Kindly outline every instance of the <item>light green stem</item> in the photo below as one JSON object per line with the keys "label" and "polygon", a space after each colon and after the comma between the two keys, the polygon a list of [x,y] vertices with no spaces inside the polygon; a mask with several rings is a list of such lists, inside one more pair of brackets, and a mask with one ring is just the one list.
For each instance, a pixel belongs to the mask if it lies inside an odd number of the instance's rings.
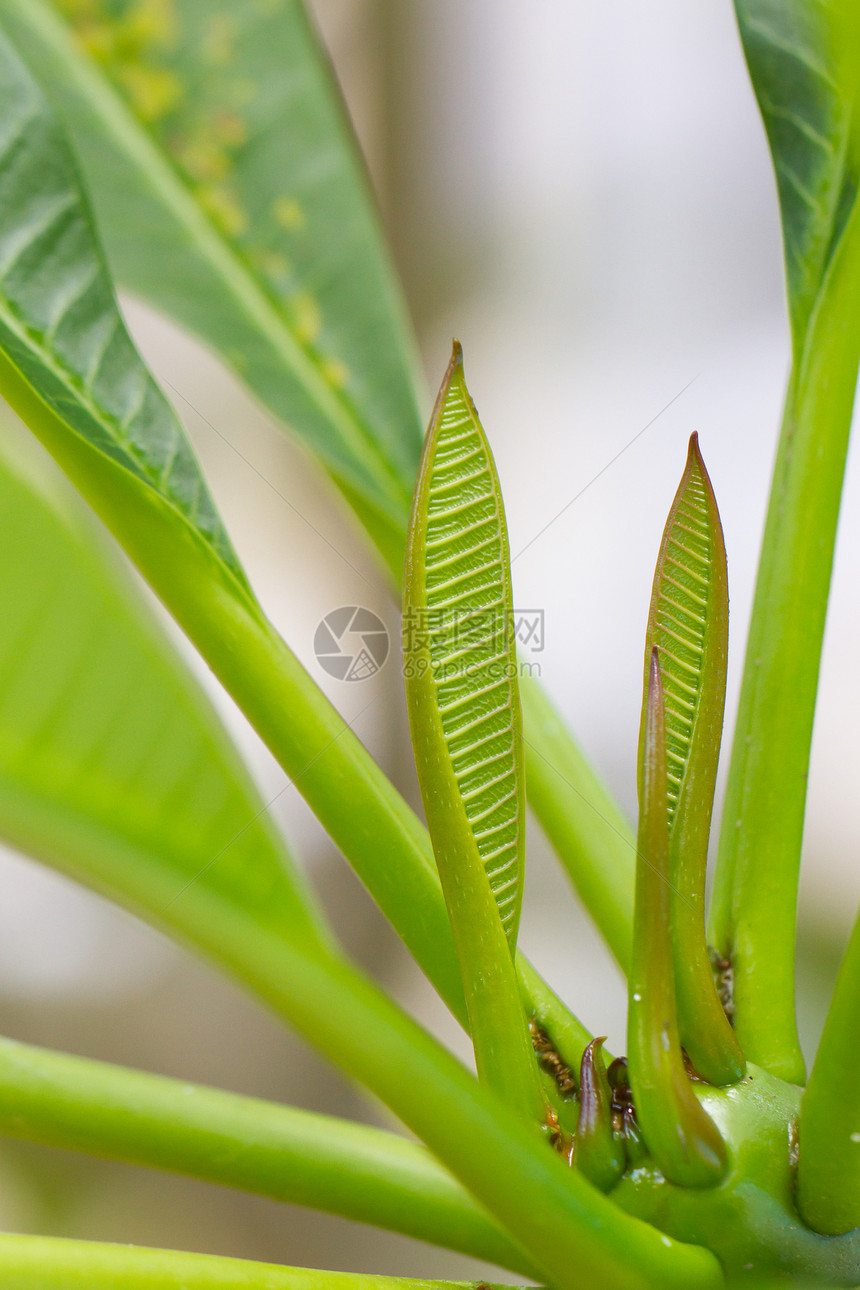
{"label": "light green stem", "polygon": [[7,1136],[176,1172],[379,1226],[468,1254],[534,1277],[537,1271],[424,1148],[389,1132],[331,1117],[0,1039],[0,1133]]}
{"label": "light green stem", "polygon": [[803,1084],[804,1066],[797,1038],[794,1005],[794,953],[797,886],[813,716],[838,514],[860,349],[860,204],[855,204],[812,316],[804,350],[790,382],[761,555],[721,833],[711,921],[711,942],[734,963],[734,1024],[746,1058],[789,1081]]}
{"label": "light green stem", "polygon": [[[62,425],[4,357],[0,356],[0,387],[21,416],[45,444],[122,545],[266,743],[370,891],[455,1016],[466,1025],[466,1009],[450,925],[426,830],[346,723],[314,683],[259,609],[188,526],[178,523],[152,489],[136,487],[124,469],[108,462]],[[579,1032],[583,1048],[591,1036],[552,995],[544,1003],[546,1029],[554,1032],[551,1012],[557,1012],[560,1032]],[[568,1058],[578,1064],[581,1048]]]}
{"label": "light green stem", "polygon": [[[405,1017],[388,998],[346,965],[309,956],[264,934],[256,937],[255,965],[259,993],[327,1056],[383,1099],[495,1218],[559,1290],[579,1290],[583,1284],[606,1284],[620,1290],[659,1285],[667,1287],[718,1287],[722,1280],[715,1258],[701,1248],[678,1245],[645,1224],[632,1223],[548,1147],[540,1130],[514,1115],[417,1024]],[[221,952],[229,956],[233,939],[243,957],[243,929],[225,929]]]}
{"label": "light green stem", "polygon": [[796,1194],[799,1211],[809,1226],[822,1234],[839,1235],[860,1226],[860,1083],[858,1079],[858,1037],[860,1033],[860,924],[858,920],[841,969],[810,1078],[802,1102],[798,1129],[799,1153]]}
{"label": "light green stem", "polygon": [[5,1290],[446,1290],[465,1290],[476,1283],[428,1281],[287,1267],[199,1254],[42,1237],[0,1234],[0,1280]]}
{"label": "light green stem", "polygon": [[[302,391],[309,407],[328,422],[339,453],[315,449],[377,547],[395,584],[400,578],[411,482],[393,469],[367,429],[331,385],[293,331],[287,315],[277,309],[239,255],[199,206],[175,169],[96,64],[82,52],[63,21],[44,0],[8,0],[5,17],[15,35],[24,31],[31,52],[35,49],[42,79],[72,93],[93,123],[137,172],[145,177],[167,221],[194,247],[196,257],[208,266],[217,309],[238,320],[253,354],[259,345],[267,370],[280,371]],[[577,889],[622,966],[629,960],[633,894],[633,841],[629,826],[534,680],[524,676],[522,688],[526,728],[529,793],[533,808]],[[389,308],[401,316],[402,305],[397,291],[387,287]],[[193,308],[182,321],[200,326],[199,313]]]}

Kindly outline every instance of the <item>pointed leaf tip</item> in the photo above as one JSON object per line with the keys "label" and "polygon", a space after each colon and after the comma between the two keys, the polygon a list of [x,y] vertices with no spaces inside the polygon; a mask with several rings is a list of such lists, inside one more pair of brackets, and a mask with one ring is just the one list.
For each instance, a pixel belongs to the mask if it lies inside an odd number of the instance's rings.
{"label": "pointed leaf tip", "polygon": [[421,794],[455,940],[466,996],[479,1074],[513,1104],[542,1120],[545,1110],[513,965],[522,896],[525,831],[523,748],[512,603],[509,548],[501,492],[490,449],[462,375],[462,349],[456,341],[427,435],[414,501],[407,550],[403,621],[407,706]]}
{"label": "pointed leaf tip", "polygon": [[624,1171],[627,1156],[623,1144],[613,1133],[612,1116],[612,1092],[606,1072],[602,1049],[606,1037],[598,1037],[589,1043],[583,1053],[580,1069],[580,1112],[574,1140],[573,1164],[595,1186],[605,1193],[612,1189]]}
{"label": "pointed leaf tip", "polygon": [[[717,995],[705,939],[704,898],[708,843],[724,710],[727,655],[728,599],[725,547],[716,501],[695,433],[690,436],[685,467],[663,533],[653,584],[646,642],[646,691],[643,701],[643,742],[655,657],[658,652],[665,718],[666,802],[668,831],[671,920],[681,1039],[697,1071],[713,1084],[726,1085],[744,1076],[744,1057]],[[639,753],[644,769],[644,742]]]}
{"label": "pointed leaf tip", "polygon": [[482,864],[513,952],[521,901],[524,839],[524,774],[508,541],[500,487],[489,445],[462,377],[462,349],[456,340],[426,441],[410,527],[404,606],[404,649],[407,666],[407,695],[422,791],[434,846],[440,859],[465,837]]}

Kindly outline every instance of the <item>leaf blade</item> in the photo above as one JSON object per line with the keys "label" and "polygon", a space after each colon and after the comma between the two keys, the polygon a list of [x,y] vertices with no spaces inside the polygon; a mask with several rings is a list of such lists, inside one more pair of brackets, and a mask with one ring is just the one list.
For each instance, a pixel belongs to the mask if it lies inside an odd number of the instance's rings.
{"label": "leaf blade", "polygon": [[[313,449],[378,538],[388,562],[397,568],[422,437],[412,379],[416,367],[402,300],[382,246],[375,212],[336,89],[301,4],[294,0],[267,10],[178,0],[170,34],[132,37],[133,9],[98,3],[87,14],[69,13],[70,30],[57,16],[58,5],[12,3],[5,20],[59,107],[80,152],[115,272],[130,288],[167,311],[213,346],[278,418]],[[140,78],[170,82],[178,90],[169,109],[148,113]],[[220,23],[230,55],[222,61],[205,53]],[[98,59],[84,52],[86,41],[99,47]]]}
{"label": "leaf blade", "polygon": [[774,163],[783,229],[786,271],[793,340],[797,349],[802,346],[812,309],[845,224],[857,188],[851,162],[852,106],[842,93],[839,80],[851,70],[838,67],[839,3],[810,4],[804,0],[736,0],[735,7],[743,45]]}
{"label": "leaf blade", "polygon": [[247,582],[179,422],[134,349],[120,317],[69,150],[38,89],[4,37],[0,36],[0,103],[6,131],[0,138],[0,199],[4,213],[0,229],[0,346],[19,373],[66,424],[98,453],[111,459],[149,488],[208,544],[214,555],[245,591]]}
{"label": "leaf blade", "polygon": [[[304,230],[307,282],[352,282],[352,332],[341,334],[327,380],[345,363],[356,380],[379,374],[374,390],[354,391],[353,402],[375,435],[387,464],[370,485],[361,470],[355,479],[335,445],[344,427],[337,399],[318,391],[317,407],[294,406],[288,398],[297,351],[284,330],[285,283],[267,282],[258,264],[235,260],[236,239],[213,229],[211,221],[148,126],[136,119],[119,87],[84,49],[89,34],[103,50],[112,46],[83,19],[77,43],[57,17],[58,0],[9,0],[3,17],[74,135],[119,278],[208,340],[274,414],[294,427],[316,426],[306,442],[330,472],[399,582],[409,500],[423,437],[414,392],[417,366],[401,297],[381,243],[364,176],[325,58],[296,0],[271,10],[265,58],[280,49],[279,80],[286,66],[315,81],[331,155],[336,154],[344,203],[352,208],[355,240],[310,221]],[[627,821],[556,718],[544,739],[547,703],[532,695],[537,683],[526,676],[523,691],[534,733],[530,776],[537,811],[573,880],[623,966],[628,958],[632,921],[633,841]],[[241,87],[249,78],[228,76],[235,56],[244,57],[235,39],[221,38],[232,50],[228,64],[196,68],[210,42],[189,39],[179,26],[184,72]],[[268,211],[266,228],[255,218],[247,226],[264,258],[282,256],[284,231],[272,227]],[[288,148],[248,184],[243,199],[251,199],[278,175],[291,175],[295,161]],[[328,268],[332,242],[353,252],[345,271],[334,276]],[[291,105],[286,104],[277,136],[290,139]],[[338,321],[334,301],[320,312],[330,325]],[[195,7],[217,21],[224,12],[202,3]],[[155,197],[148,191],[147,176],[154,176]],[[164,64],[156,69],[159,75],[176,71]],[[199,85],[211,102],[214,89]],[[89,13],[104,11],[101,0]],[[400,481],[391,492],[389,478]],[[213,139],[221,127],[213,121]]]}
{"label": "leaf blade", "polygon": [[404,656],[407,703],[420,788],[460,965],[479,1075],[519,1109],[542,1120],[545,1113],[535,1061],[520,1000],[513,959],[522,897],[525,808],[521,732],[507,535],[499,483],[488,444],[464,380],[461,346],[456,342],[431,421],[415,493],[404,580]]}
{"label": "leaf blade", "polygon": [[515,948],[522,898],[524,843],[524,778],[507,535],[498,480],[486,440],[462,378],[462,353],[457,346],[433,417],[417,498],[413,535],[407,557],[407,614],[415,615],[419,642],[409,641],[410,623],[406,624],[408,654],[424,646],[435,686],[435,716],[458,795],[510,947]]}
{"label": "leaf blade", "polygon": [[628,992],[628,1064],[637,1117],[646,1143],[667,1178],[681,1187],[711,1187],[718,1184],[727,1164],[725,1145],[715,1124],[696,1099],[685,1070],[678,1031],[675,978],[671,941],[671,914],[664,702],[658,649],[653,646],[650,658],[640,757],[640,803],[633,952]]}
{"label": "leaf blade", "polygon": [[695,434],[691,435],[686,465],[666,522],[655,572],[646,634],[644,694],[640,741],[640,795],[647,761],[644,746],[648,730],[649,674],[654,649],[658,649],[663,687],[667,769],[667,812],[672,936],[679,1025],[682,1041],[697,1071],[715,1085],[731,1084],[744,1076],[743,1054],[717,995],[705,939],[704,906],[709,836],[724,711],[728,637],[728,593],[725,545],[716,501]]}
{"label": "leaf blade", "polygon": [[242,908],[250,918],[302,940],[329,942],[325,924],[211,707],[172,649],[122,567],[100,541],[72,494],[36,484],[28,471],[8,462],[5,449],[0,462],[0,604],[0,827],[6,840],[189,940],[209,944],[207,904],[212,898]]}

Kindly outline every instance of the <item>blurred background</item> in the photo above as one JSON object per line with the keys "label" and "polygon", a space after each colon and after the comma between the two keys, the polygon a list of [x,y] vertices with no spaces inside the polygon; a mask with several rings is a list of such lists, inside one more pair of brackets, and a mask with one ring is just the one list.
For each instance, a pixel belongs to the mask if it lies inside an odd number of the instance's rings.
{"label": "blurred background", "polygon": [[[362,142],[418,335],[430,402],[456,334],[464,345],[469,383],[496,453],[509,518],[516,604],[544,615],[543,649],[530,656],[576,733],[632,816],[644,631],[654,560],[691,431],[697,430],[724,518],[732,600],[728,721],[733,713],[788,356],[778,221],[769,163],[728,0],[606,0],[600,4],[574,0],[317,0],[313,6]],[[5,853],[0,870],[0,1010],[4,1034],[321,1110],[386,1123],[385,1115],[223,980],[133,918],[27,861]],[[134,336],[157,376],[170,384],[242,559],[275,623],[348,720],[415,802],[396,650],[378,676],[354,686],[326,676],[313,656],[313,632],[324,614],[345,603],[373,608],[398,638],[398,611],[368,549],[329,484],[198,344],[133,299],[122,301]],[[292,1263],[405,1275],[481,1276],[480,1265],[407,1240],[180,1179],[5,1142],[0,1150],[0,1222],[4,1227],[193,1249]],[[807,814],[800,939],[802,1036],[810,1053],[860,894],[858,781],[860,483],[850,462],[828,627]],[[299,798],[238,715],[204,677],[352,954],[464,1057],[463,1039]],[[621,982],[536,829],[532,831],[521,945],[588,1025],[624,1051],[624,1000]]]}

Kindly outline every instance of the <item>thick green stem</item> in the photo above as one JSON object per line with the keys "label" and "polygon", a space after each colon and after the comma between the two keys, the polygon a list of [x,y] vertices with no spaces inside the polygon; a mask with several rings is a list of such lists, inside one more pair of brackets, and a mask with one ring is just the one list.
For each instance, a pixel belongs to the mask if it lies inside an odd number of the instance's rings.
{"label": "thick green stem", "polygon": [[1,1039],[0,1044],[0,1134],[184,1174],[379,1226],[469,1254],[534,1278],[536,1270],[424,1148],[388,1132],[338,1119]]}
{"label": "thick green stem", "polygon": [[858,1037],[860,1033],[860,923],[859,919],[843,962],[809,1082],[802,1101],[798,1130],[799,1148],[796,1197],[799,1210],[806,1223],[816,1231],[830,1235],[842,1234],[860,1226],[860,1084],[858,1080]]}
{"label": "thick green stem", "polygon": [[805,346],[790,382],[761,555],[721,833],[711,921],[711,941],[732,961],[734,973],[734,1025],[747,1058],[790,1082],[803,1083],[805,1070],[797,1038],[794,1008],[794,953],[797,889],[811,735],[839,505],[860,351],[860,205],[855,204],[812,316]]}
{"label": "thick green stem", "polygon": [[[58,461],[122,545],[266,743],[365,884],[457,1019],[467,1024],[466,1006],[448,917],[426,830],[261,612],[190,528],[180,522],[150,488],[138,488],[127,473],[95,452],[58,420],[8,360],[0,355],[0,384],[6,397]],[[553,995],[544,1009],[556,1011],[560,1031],[580,1030],[584,1046],[590,1037]],[[568,1060],[579,1063],[581,1047]]]}
{"label": "thick green stem", "polygon": [[[282,369],[286,383],[304,389],[309,406],[327,418],[335,440],[347,446],[349,459],[361,471],[339,469],[328,453],[324,464],[377,547],[394,584],[400,579],[411,480],[392,477],[391,465],[379,453],[363,425],[356,423],[336,391],[331,390],[290,332],[288,321],[279,314],[239,257],[193,199],[172,166],[92,59],[88,59],[48,5],[32,0],[14,0],[5,16],[35,61],[43,80],[70,92],[97,135],[104,131],[110,142],[148,184],[170,226],[180,229],[208,270],[223,316],[238,319],[252,360],[261,344],[270,404],[283,419],[283,405],[271,373]],[[544,714],[541,720],[526,712],[529,791],[535,812],[577,888],[622,966],[629,958],[633,889],[633,842],[628,825],[534,680],[524,677],[523,703],[529,709],[531,693]],[[202,320],[197,309],[168,295],[176,316],[205,333],[210,319]],[[399,316],[403,306],[393,290],[388,303]],[[366,482],[373,481],[376,502],[371,501]],[[552,726],[544,737],[544,720]],[[247,370],[241,374],[254,385]]]}
{"label": "thick green stem", "polygon": [[[481,1086],[454,1058],[385,996],[343,963],[304,956],[299,949],[263,935],[256,938],[254,962],[260,994],[328,1057],[381,1097],[503,1226],[528,1255],[561,1290],[577,1290],[584,1284],[609,1284],[619,1290],[656,1284],[667,1287],[720,1286],[721,1278],[716,1260],[702,1249],[676,1245],[655,1230],[628,1220],[548,1147],[540,1130],[509,1112],[491,1091]],[[231,955],[230,933],[226,930],[222,952]],[[244,957],[242,931],[237,929],[239,953]]]}
{"label": "thick green stem", "polygon": [[0,1238],[0,1280],[5,1290],[446,1290],[465,1290],[476,1283],[426,1281],[288,1267],[199,1254],[51,1238],[2,1234]]}

